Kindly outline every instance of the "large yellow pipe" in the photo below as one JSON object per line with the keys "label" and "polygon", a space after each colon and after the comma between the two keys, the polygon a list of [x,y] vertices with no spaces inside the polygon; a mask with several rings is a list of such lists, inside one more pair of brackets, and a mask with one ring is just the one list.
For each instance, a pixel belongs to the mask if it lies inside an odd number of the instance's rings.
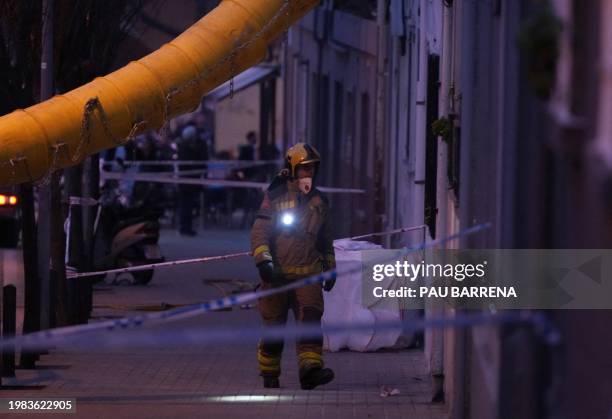
{"label": "large yellow pipe", "polygon": [[317,4],[319,0],[223,0],[220,5],[171,42],[143,58],[74,90],[31,107],[0,117],[0,186],[40,179],[51,170],[66,167],[82,161],[86,156],[114,146],[125,139],[150,129],[158,129],[170,118],[190,111],[197,107],[203,94],[264,58],[269,43]]}

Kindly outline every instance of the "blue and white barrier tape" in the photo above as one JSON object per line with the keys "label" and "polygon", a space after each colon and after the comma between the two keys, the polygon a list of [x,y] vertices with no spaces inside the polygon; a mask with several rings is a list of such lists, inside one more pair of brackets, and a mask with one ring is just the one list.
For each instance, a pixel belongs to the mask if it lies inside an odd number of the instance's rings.
{"label": "blue and white barrier tape", "polygon": [[67,278],[76,278],[96,276],[109,274],[113,274],[130,272],[148,270],[163,267],[175,266],[187,264],[200,263],[223,260],[245,256],[250,256],[251,252],[246,251],[237,253],[215,256],[188,259],[140,265],[136,266],[99,271],[87,272],[80,272],[66,271]]}
{"label": "blue and white barrier tape", "polygon": [[[100,175],[101,179],[110,179],[130,181],[135,181],[152,182],[174,184],[185,184],[205,186],[218,186],[230,188],[252,188],[264,190],[269,186],[269,183],[261,182],[225,180],[221,179],[193,178],[177,178],[171,173],[166,174],[160,173],[155,174],[133,173],[122,173],[105,171],[101,170]],[[344,188],[337,188],[321,186],[317,186],[317,189],[326,193],[343,193],[362,194],[366,192],[362,189]]]}
{"label": "blue and white barrier tape", "polygon": [[[324,282],[330,280],[336,279],[337,272],[336,269],[289,283],[283,286],[255,292],[250,292],[217,299],[202,303],[157,313],[150,313],[136,316],[93,323],[46,330],[25,335],[15,338],[16,343],[27,345],[31,344],[36,345],[43,342],[56,341],[69,336],[98,331],[107,331],[136,328],[141,327],[146,323],[175,320],[191,317],[217,310],[249,303],[262,298],[289,291],[305,286]],[[474,234],[489,228],[491,223],[484,223],[469,228],[452,235],[409,249],[405,249],[406,254],[421,250],[463,237]]]}
{"label": "blue and white barrier tape", "polygon": [[[388,231],[372,233],[350,237],[345,240],[359,240],[370,237],[384,236],[394,234],[414,231],[421,230],[423,233],[423,237],[425,237],[427,226],[425,225],[417,225],[419,226],[404,227]],[[342,240],[344,239],[339,239]]]}
{"label": "blue and white barrier tape", "polygon": [[383,331],[410,332],[435,328],[458,328],[507,325],[526,325],[532,327],[537,337],[549,346],[557,346],[561,341],[560,334],[554,325],[541,313],[530,311],[495,313],[460,314],[450,317],[441,317],[425,319],[416,319],[369,323],[336,323],[322,326],[302,324],[295,324],[284,326],[267,327],[249,326],[237,328],[220,328],[216,327],[204,329],[200,326],[177,329],[165,329],[147,328],[120,331],[111,335],[105,334],[81,334],[36,341],[25,341],[19,338],[0,342],[0,349],[18,344],[24,349],[30,351],[46,348],[50,345],[72,349],[102,349],[136,347],[149,347],[164,348],[183,347],[190,344],[206,345],[226,343],[250,343],[262,338],[269,339],[300,338],[317,337],[323,334],[329,336],[349,331],[371,333]]}
{"label": "blue and white barrier tape", "polygon": [[[338,323],[324,325],[292,324],[284,326],[263,327],[258,325],[245,326],[234,328],[209,327],[205,329],[201,326],[185,327],[179,329],[165,328],[161,330],[157,328],[145,328],[109,334],[75,334],[68,336],[55,336],[45,339],[31,340],[24,337],[0,342],[0,349],[10,346],[19,345],[25,350],[32,351],[50,347],[49,345],[71,349],[102,349],[137,347],[173,348],[192,344],[203,345],[210,345],[226,343],[251,343],[261,339],[311,338],[323,335],[329,336],[350,331],[355,332],[371,333],[384,331],[399,332],[412,332],[434,328],[460,328],[499,325],[527,325],[533,328],[539,338],[546,344],[555,345],[560,342],[560,336],[556,330],[541,313],[522,311],[495,313],[460,314],[450,317],[443,317],[420,319],[412,319],[371,323],[364,322]],[[546,327],[539,327],[545,323]]]}
{"label": "blue and white barrier tape", "polygon": [[194,165],[218,167],[226,167],[234,169],[240,169],[270,165],[280,165],[284,164],[284,160],[150,160],[123,160],[120,162],[116,160],[111,161],[101,161],[101,165],[108,166],[133,166],[137,167],[142,166],[159,166],[178,167],[186,165],[192,166]]}

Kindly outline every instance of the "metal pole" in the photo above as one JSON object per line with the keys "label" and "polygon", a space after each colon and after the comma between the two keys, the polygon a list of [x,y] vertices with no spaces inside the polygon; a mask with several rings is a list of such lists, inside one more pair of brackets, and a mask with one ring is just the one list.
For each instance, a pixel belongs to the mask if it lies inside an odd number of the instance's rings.
{"label": "metal pole", "polygon": [[[52,179],[49,184],[38,189],[38,258],[40,281],[40,327],[45,328],[52,327],[50,306],[51,296],[49,268],[51,235],[51,191],[55,186]],[[42,0],[42,19],[43,23],[40,77],[41,81],[40,90],[40,100],[44,101],[53,96],[54,86],[53,70],[54,66],[53,51],[54,0]]]}
{"label": "metal pole", "polygon": [[[7,285],[3,287],[2,339],[7,340],[14,338],[16,330],[16,287],[13,285]],[[15,377],[15,349],[14,345],[10,345],[2,349],[2,377]]]}
{"label": "metal pole", "polygon": [[[378,0],[377,5],[377,30],[378,34],[377,49],[376,89],[375,134],[373,151],[374,157],[374,221],[373,230],[380,231],[384,229],[386,215],[385,200],[384,171],[383,167],[385,152],[385,140],[387,116],[386,112],[387,84],[387,29],[386,20],[387,2],[384,0]],[[363,171],[367,168],[361,168]]]}
{"label": "metal pole", "polygon": [[[67,325],[67,302],[66,279],[64,257],[64,245],[66,238],[64,231],[64,221],[62,207],[62,198],[59,186],[52,188],[51,202],[52,206],[51,212],[52,216],[51,223],[52,228],[51,235],[51,271],[49,284],[50,294],[49,306],[50,318],[53,323],[53,327]],[[59,185],[60,174],[57,172],[52,175],[56,179],[53,179],[54,185]]]}
{"label": "metal pole", "polygon": [[[452,40],[453,42],[452,23],[453,7],[450,3],[449,5],[443,5],[443,34],[441,62],[441,81],[438,107],[440,116],[448,118],[452,111],[451,104],[454,98],[451,96],[452,82]],[[448,182],[447,178],[448,162],[448,144],[443,138],[438,138],[437,185],[437,198],[436,198],[438,209],[437,215],[436,230],[440,237],[445,237],[448,233]]]}
{"label": "metal pole", "polygon": [[[4,281],[4,255],[0,249],[0,287],[3,287]],[[0,297],[0,307],[4,307],[5,303],[4,299]],[[0,357],[0,371],[2,370],[4,363],[1,356]],[[0,322],[3,318],[3,314],[0,309]],[[0,388],[2,388],[2,382],[1,373],[0,376]]]}
{"label": "metal pole", "polygon": [[[83,208],[83,237],[85,253],[85,270],[89,270],[93,269],[94,256],[94,228],[97,211],[100,206],[87,206]],[[99,167],[99,154],[94,154],[87,159],[84,169],[83,190],[84,196],[97,200],[99,197],[99,182],[100,178]],[[83,321],[86,322],[91,312],[93,304],[93,285],[91,281],[87,281],[83,287],[84,297],[85,298],[83,310]]]}
{"label": "metal pole", "polygon": [[[459,212],[459,218],[460,228],[466,228],[472,224],[470,217],[471,211],[471,189],[472,185],[471,178],[471,141],[473,133],[473,106],[475,67],[475,48],[477,29],[477,17],[478,2],[471,0],[461,1],[461,44],[459,53],[461,54],[460,73],[461,115],[460,175],[459,194],[460,199]],[[461,419],[469,416],[469,381],[468,377],[470,357],[468,351],[468,336],[466,330],[456,330],[456,342],[453,356],[455,365],[456,391],[452,396],[452,408],[450,417],[454,419]],[[468,247],[465,238],[460,241],[460,247]]]}
{"label": "metal pole", "polygon": [[[37,232],[33,189],[31,183],[25,183],[20,186],[21,209],[22,245],[24,276],[24,317],[22,331],[26,334],[39,331],[41,326],[41,273],[46,272],[48,275],[48,269],[44,269],[48,264],[48,253],[46,258],[47,265],[43,265],[40,256],[44,251],[50,249],[46,241],[47,246],[39,251],[40,243],[37,247]],[[38,354],[25,351],[21,351],[19,364],[21,368],[34,369]],[[48,216],[41,216],[39,220],[39,229],[48,233]],[[39,206],[44,199],[44,191],[39,191]],[[38,239],[44,234],[39,232]],[[42,211],[40,205],[38,211]]]}
{"label": "metal pole", "polygon": [[[80,270],[83,269],[83,262],[84,258],[83,249],[83,227],[82,210],[81,206],[75,205],[71,205],[69,211],[69,226],[67,230],[68,240],[66,247],[65,263]],[[69,324],[78,324],[82,320],[79,315],[81,308],[81,288],[76,282],[71,279],[66,279],[67,299],[66,305],[67,313],[67,319]],[[65,196],[68,200],[73,196],[82,196],[82,180],[83,170],[82,166],[78,165],[65,170]],[[63,280],[58,277],[58,281]]]}

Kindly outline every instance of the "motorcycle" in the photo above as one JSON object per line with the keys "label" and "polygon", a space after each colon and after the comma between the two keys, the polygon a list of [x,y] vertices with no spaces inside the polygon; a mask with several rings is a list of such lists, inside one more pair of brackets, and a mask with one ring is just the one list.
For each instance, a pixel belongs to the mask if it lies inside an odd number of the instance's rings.
{"label": "motorcycle", "polygon": [[[160,225],[159,220],[163,212],[149,196],[142,197],[130,200],[125,192],[120,189],[116,182],[109,182],[103,187],[100,202],[100,212],[96,223],[94,240],[94,270],[105,270],[130,267],[161,262],[165,260],[159,247]],[[116,274],[108,283],[135,285],[146,285],[153,279],[154,269],[143,270]],[[104,280],[105,275],[96,279]]]}

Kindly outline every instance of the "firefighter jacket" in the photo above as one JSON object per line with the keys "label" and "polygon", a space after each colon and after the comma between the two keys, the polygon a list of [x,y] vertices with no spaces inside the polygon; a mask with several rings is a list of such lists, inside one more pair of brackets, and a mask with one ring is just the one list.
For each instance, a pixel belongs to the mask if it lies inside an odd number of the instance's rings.
{"label": "firefighter jacket", "polygon": [[[256,265],[266,261],[272,261],[281,274],[289,279],[319,273],[323,270],[335,268],[335,262],[333,244],[328,217],[328,200],[314,187],[308,195],[301,194],[295,183],[290,181],[286,177],[277,176],[266,192],[252,229],[251,236],[251,248]],[[287,221],[287,215],[293,222],[286,226],[282,221]]]}

